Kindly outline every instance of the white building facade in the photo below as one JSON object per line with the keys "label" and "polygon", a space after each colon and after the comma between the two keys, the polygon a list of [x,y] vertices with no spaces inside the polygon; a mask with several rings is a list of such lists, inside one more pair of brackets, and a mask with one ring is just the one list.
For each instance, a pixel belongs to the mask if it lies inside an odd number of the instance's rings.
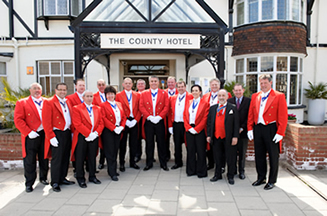
{"label": "white building facade", "polygon": [[[199,83],[206,92],[209,87],[208,81],[219,74],[221,80],[242,82],[253,92],[259,91],[258,76],[262,73],[272,73],[274,88],[285,93],[290,113],[296,114],[299,123],[306,120],[307,99],[303,96],[304,88],[308,88],[308,81],[315,83],[327,81],[326,68],[324,61],[327,57],[327,30],[325,26],[327,1],[317,0],[208,0],[204,1],[182,0],[171,1],[155,0],[132,1],[122,0],[24,0],[3,0],[0,4],[1,27],[0,32],[0,77],[4,77],[14,88],[28,88],[32,82],[39,82],[43,87],[43,94],[49,94],[53,91],[57,82],[66,82],[69,87],[69,95],[75,91],[73,82],[76,77],[76,68],[80,67],[88,89],[96,92],[96,81],[101,78],[121,90],[123,77],[131,77],[135,83],[137,79],[145,79],[151,74],[156,74],[162,81],[162,87],[166,88],[165,80],[169,75],[187,81],[189,87],[194,83]],[[227,27],[224,31],[224,40],[222,56],[224,62],[220,61],[220,68],[211,57],[187,55],[183,47],[177,47],[173,51],[167,47],[133,48],[123,48],[125,52],[119,52],[120,48],[105,48],[101,54],[96,56],[81,55],[82,66],[76,65],[76,29],[76,23],[95,21],[100,26],[105,26],[107,22],[122,23],[137,22],[146,24],[150,17],[154,24],[161,23],[172,23],[172,30],[175,22],[179,25],[184,23],[190,26],[202,23],[211,25],[217,21],[199,2],[205,2]],[[174,36],[173,31],[159,34],[160,36]],[[192,34],[184,34],[186,36],[201,34],[195,27]],[[132,32],[126,31],[126,35],[136,35],[136,30]],[[144,35],[144,29],[138,33]],[[149,35],[155,35],[149,29]],[[83,47],[79,43],[79,47],[83,52]],[[91,12],[87,10],[94,6]],[[145,15],[150,11],[149,16]]]}

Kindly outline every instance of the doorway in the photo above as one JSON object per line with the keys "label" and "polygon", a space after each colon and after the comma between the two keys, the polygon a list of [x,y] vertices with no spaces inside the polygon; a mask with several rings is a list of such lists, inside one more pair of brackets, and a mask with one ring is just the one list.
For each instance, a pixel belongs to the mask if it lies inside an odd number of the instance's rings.
{"label": "doorway", "polygon": [[154,75],[158,77],[160,83],[159,88],[164,89],[167,87],[167,79],[170,75],[171,70],[170,69],[170,60],[120,60],[121,64],[122,66],[123,64],[123,80],[127,77],[131,78],[133,82],[133,86],[132,88],[133,90],[137,90],[136,86],[137,80],[142,79],[146,82],[146,89],[150,88],[149,87],[149,79],[148,81],[149,76]]}

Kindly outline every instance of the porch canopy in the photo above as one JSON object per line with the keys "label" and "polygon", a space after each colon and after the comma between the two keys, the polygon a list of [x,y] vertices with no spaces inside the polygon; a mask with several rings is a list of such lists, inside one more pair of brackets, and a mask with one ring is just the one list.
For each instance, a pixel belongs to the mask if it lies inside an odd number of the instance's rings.
{"label": "porch canopy", "polygon": [[[75,79],[83,77],[86,67],[90,61],[95,60],[99,62],[106,67],[108,74],[108,81],[110,84],[110,55],[114,53],[180,53],[185,55],[186,80],[187,80],[189,68],[203,60],[208,60],[213,67],[217,77],[223,82],[224,72],[224,36],[227,31],[227,26],[217,14],[202,0],[94,0],[71,24],[70,29],[74,32],[75,48]],[[102,47],[101,38],[103,34],[131,35],[135,34],[152,35],[199,35],[199,48],[170,48],[163,49],[158,46],[154,46],[149,48],[109,47]]]}

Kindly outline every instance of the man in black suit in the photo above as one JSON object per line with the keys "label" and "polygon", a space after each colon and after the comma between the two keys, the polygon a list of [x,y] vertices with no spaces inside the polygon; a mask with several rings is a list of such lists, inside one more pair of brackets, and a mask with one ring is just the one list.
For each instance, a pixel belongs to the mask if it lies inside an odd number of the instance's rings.
{"label": "man in black suit", "polygon": [[213,152],[215,164],[215,173],[214,177],[209,180],[213,182],[222,179],[221,165],[221,157],[225,147],[225,152],[228,169],[227,175],[229,184],[234,185],[234,176],[236,164],[237,147],[237,143],[239,135],[239,121],[238,112],[236,106],[232,104],[227,102],[228,96],[228,92],[224,89],[218,90],[218,98],[219,104],[216,104],[210,107],[207,123],[207,142],[212,143]]}
{"label": "man in black suit", "polygon": [[[239,115],[239,123],[240,127],[239,132],[240,136],[238,140],[237,148],[239,160],[238,164],[239,176],[240,179],[245,179],[244,169],[245,165],[245,161],[248,143],[247,132],[247,122],[250,103],[251,99],[243,96],[244,92],[244,89],[242,85],[238,83],[236,83],[233,89],[234,97],[227,100],[227,102],[231,103],[236,105]],[[234,170],[237,171],[237,168]]]}

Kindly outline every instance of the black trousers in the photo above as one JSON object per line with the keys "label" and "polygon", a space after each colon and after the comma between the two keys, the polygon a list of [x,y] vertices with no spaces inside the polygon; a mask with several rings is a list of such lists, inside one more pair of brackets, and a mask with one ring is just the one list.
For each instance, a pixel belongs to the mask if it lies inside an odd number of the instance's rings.
{"label": "black trousers", "polygon": [[105,160],[105,157],[103,149],[100,148],[99,152],[100,152],[99,160],[99,164],[104,164]]}
{"label": "black trousers", "polygon": [[134,159],[136,154],[137,149],[138,125],[137,123],[134,127],[130,128],[126,126],[124,132],[123,130],[123,135],[121,141],[120,140],[119,155],[119,159],[120,165],[124,165],[125,163],[125,157],[126,153],[127,141],[128,133],[129,135],[129,160],[130,166],[134,165],[135,163]]}
{"label": "black trousers", "polygon": [[[245,169],[245,163],[246,155],[248,144],[248,139],[246,138],[239,138],[238,141],[237,146],[238,164],[238,170],[239,174],[243,173],[244,175]],[[235,171],[237,171],[237,167],[235,167]]]}
{"label": "black trousers", "polygon": [[141,158],[142,154],[142,138],[143,124],[142,126],[143,117],[141,117],[139,122],[137,123],[138,127],[138,137],[137,142],[136,153],[135,157],[137,157]]}
{"label": "black trousers", "polygon": [[87,157],[87,161],[89,170],[89,180],[93,180],[96,176],[95,177],[96,165],[96,158],[98,147],[98,138],[90,142],[85,140],[85,136],[79,133],[78,137],[78,141],[75,150],[76,173],[76,178],[78,182],[85,182],[84,162]]}
{"label": "black trousers", "polygon": [[155,124],[147,120],[146,121],[144,127],[146,138],[146,165],[148,166],[152,166],[153,164],[155,143],[154,138],[156,135],[157,148],[158,152],[159,160],[161,167],[167,166],[166,157],[165,135],[165,129],[164,120],[162,119],[158,122],[160,123]]}
{"label": "black trousers", "polygon": [[120,141],[121,134],[117,135],[114,131],[110,131],[108,128],[104,128],[102,134],[102,139],[103,149],[107,162],[107,169],[108,175],[112,177],[117,175],[117,158]]}
{"label": "black trousers", "polygon": [[269,175],[269,183],[276,183],[277,179],[279,162],[279,144],[272,141],[277,131],[276,123],[265,125],[259,124],[254,126],[254,138],[255,156],[256,168],[258,176],[258,179],[266,179],[267,169],[266,155],[268,151],[270,168]]}
{"label": "black trousers", "polygon": [[236,170],[237,147],[237,145],[231,145],[231,143],[227,143],[225,138],[221,139],[222,138],[216,139],[214,136],[212,147],[213,147],[213,151],[214,159],[216,164],[215,171],[215,175],[219,177],[221,177],[221,170],[222,166],[225,166],[221,159],[223,155],[225,155],[228,169],[227,171],[227,175],[228,179],[232,179],[234,178],[234,174]]}
{"label": "black trousers", "polygon": [[184,138],[185,134],[185,130],[184,123],[182,122],[173,122],[173,132],[174,148],[175,152],[174,154],[175,160],[175,164],[179,166],[183,166],[182,155],[182,144],[185,143]]}
{"label": "black trousers", "polygon": [[33,185],[35,181],[37,176],[36,169],[37,165],[36,164],[36,157],[38,158],[39,166],[39,179],[42,180],[47,180],[47,176],[49,168],[49,161],[48,159],[44,159],[44,141],[45,137],[44,130],[37,132],[39,135],[37,138],[31,139],[27,136],[25,139],[25,146],[26,156],[23,160],[24,166],[25,186],[31,186]]}
{"label": "black trousers", "polygon": [[206,146],[207,144],[204,130],[203,130],[199,133],[194,135],[189,132],[186,132],[187,154],[186,171],[187,175],[191,176],[192,175],[196,175],[199,177],[205,177],[207,176],[206,155]]}
{"label": "black trousers", "polygon": [[166,117],[166,120],[167,124],[165,129],[166,131],[165,141],[166,153],[166,158],[168,161],[171,157],[170,146],[170,142],[171,134],[169,132],[168,121],[168,117]]}
{"label": "black trousers", "polygon": [[51,163],[51,186],[55,183],[60,183],[66,178],[68,171],[69,163],[70,159],[71,143],[71,131],[68,129],[64,131],[56,130],[54,130],[54,132],[58,141],[58,147],[54,147],[51,145],[52,156]]}

